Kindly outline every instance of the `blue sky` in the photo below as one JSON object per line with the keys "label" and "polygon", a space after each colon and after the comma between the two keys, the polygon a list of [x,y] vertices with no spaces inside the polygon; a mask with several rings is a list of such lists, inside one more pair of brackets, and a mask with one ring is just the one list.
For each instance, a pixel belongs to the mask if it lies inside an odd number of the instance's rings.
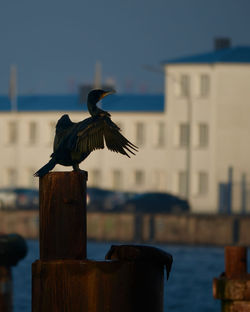
{"label": "blue sky", "polygon": [[233,45],[250,45],[250,21],[249,17],[250,7],[249,0],[151,0],[66,0],[46,0],[40,1],[26,0],[1,1],[0,8],[0,94],[8,93],[9,68],[11,64],[16,64],[18,69],[18,88],[20,93],[68,93],[74,91],[78,84],[92,82],[94,75],[94,69],[97,59],[102,63],[102,70],[103,82],[107,79],[115,80],[119,92],[159,92],[163,90],[163,76],[159,73],[151,72],[144,69],[144,65],[158,66],[162,60],[212,50],[214,37],[231,37]]}

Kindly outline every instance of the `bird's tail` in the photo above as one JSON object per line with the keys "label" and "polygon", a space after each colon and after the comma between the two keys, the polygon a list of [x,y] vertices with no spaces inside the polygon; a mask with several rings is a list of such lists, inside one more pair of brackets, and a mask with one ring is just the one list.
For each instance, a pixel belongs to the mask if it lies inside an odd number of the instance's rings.
{"label": "bird's tail", "polygon": [[49,162],[38,170],[34,175],[36,177],[42,177],[48,173],[48,172],[54,168],[57,162],[56,162],[55,158],[52,158]]}

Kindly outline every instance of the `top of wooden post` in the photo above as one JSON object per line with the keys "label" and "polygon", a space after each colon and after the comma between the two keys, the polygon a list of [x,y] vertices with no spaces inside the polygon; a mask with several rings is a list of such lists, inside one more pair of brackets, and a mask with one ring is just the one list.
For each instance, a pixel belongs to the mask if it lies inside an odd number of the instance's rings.
{"label": "top of wooden post", "polygon": [[247,248],[242,246],[226,246],[225,249],[225,274],[227,278],[237,278],[245,276],[247,273]]}
{"label": "top of wooden post", "polygon": [[84,177],[87,182],[88,178],[88,172],[83,170],[79,170],[79,171],[74,170],[72,171],[54,171],[50,172],[43,177],[38,179],[41,180],[51,178],[58,178],[62,179],[62,178],[76,175]]}

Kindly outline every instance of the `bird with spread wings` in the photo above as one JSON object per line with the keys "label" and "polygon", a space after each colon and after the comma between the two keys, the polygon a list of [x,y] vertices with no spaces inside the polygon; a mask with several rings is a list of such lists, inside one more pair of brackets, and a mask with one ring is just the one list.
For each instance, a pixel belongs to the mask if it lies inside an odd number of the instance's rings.
{"label": "bird with spread wings", "polygon": [[97,102],[108,95],[114,93],[114,91],[107,91],[96,89],[89,92],[87,102],[88,109],[91,116],[80,122],[76,123],[72,122],[67,114],[63,115],[58,121],[56,127],[56,131],[54,141],[53,152],[51,155],[51,160],[36,172],[34,176],[42,177],[54,168],[56,164],[67,166],[72,166],[74,170],[79,170],[79,164],[88,157],[91,152],[97,149],[103,149],[105,146],[110,150],[130,157],[129,153],[134,154],[138,151],[138,148],[124,137],[121,133],[121,129],[111,120],[111,116],[108,112],[97,107]]}

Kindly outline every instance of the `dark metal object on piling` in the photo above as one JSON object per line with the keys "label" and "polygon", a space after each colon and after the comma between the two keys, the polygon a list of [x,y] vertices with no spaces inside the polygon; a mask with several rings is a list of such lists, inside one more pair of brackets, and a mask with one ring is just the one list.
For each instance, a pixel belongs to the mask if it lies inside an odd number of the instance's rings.
{"label": "dark metal object on piling", "polygon": [[27,252],[27,246],[26,242],[23,238],[23,237],[17,234],[10,234],[6,235],[0,235],[0,266],[7,266],[5,267],[15,266],[18,262],[18,261],[22,259],[26,256]]}
{"label": "dark metal object on piling", "polygon": [[12,312],[12,277],[11,266],[16,266],[17,262],[26,256],[27,252],[27,246],[26,242],[20,235],[16,234],[9,234],[7,235],[0,235],[0,294],[0,312]]}
{"label": "dark metal object on piling", "polygon": [[10,267],[0,266],[0,283],[1,287],[0,292],[0,312],[12,312],[12,307],[13,309],[12,302],[12,274],[11,269]]}
{"label": "dark metal object on piling", "polygon": [[119,260],[136,261],[152,263],[161,266],[165,266],[166,268],[167,280],[171,270],[173,259],[172,255],[158,248],[150,246],[140,245],[112,245],[110,249],[106,255],[105,259],[110,260]]}
{"label": "dark metal object on piling", "polygon": [[239,246],[229,246],[225,248],[225,272],[221,274],[220,278],[214,278],[213,283],[213,294],[214,298],[221,300],[221,312],[241,312],[250,311],[250,274],[247,273],[247,248]]}
{"label": "dark metal object on piling", "polygon": [[[168,264],[169,271],[173,257],[152,247],[144,248],[139,247],[131,253],[135,246],[125,246],[125,252],[122,259],[99,261],[86,260],[86,183],[87,175],[80,172],[53,172],[40,179],[40,259],[33,263],[32,268],[32,312],[60,312],[64,311],[71,312],[118,312],[136,312],[140,311],[147,312],[163,312],[164,265]],[[138,261],[129,258],[140,249]],[[107,257],[114,257],[115,253],[109,252]]]}

